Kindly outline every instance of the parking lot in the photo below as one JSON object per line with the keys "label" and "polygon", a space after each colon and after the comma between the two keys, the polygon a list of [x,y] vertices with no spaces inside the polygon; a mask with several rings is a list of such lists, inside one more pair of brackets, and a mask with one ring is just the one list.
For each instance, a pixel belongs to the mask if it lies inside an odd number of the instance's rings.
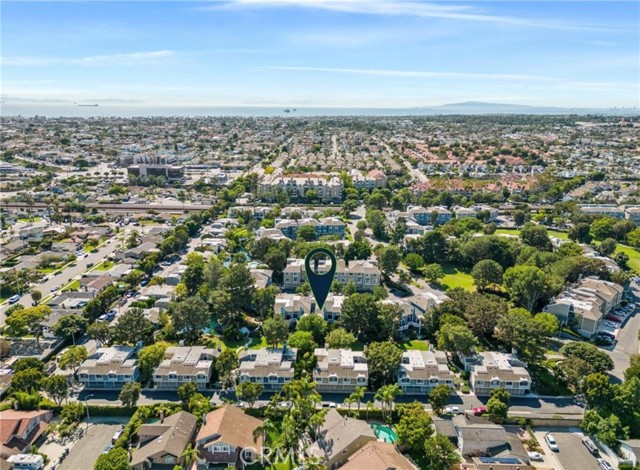
{"label": "parking lot", "polygon": [[582,435],[578,432],[571,432],[567,430],[553,429],[551,432],[555,439],[559,448],[559,452],[554,452],[549,449],[543,437],[551,430],[546,430],[536,429],[535,434],[546,455],[553,462],[553,458],[555,458],[564,470],[601,470],[595,457],[589,452],[582,442]]}
{"label": "parking lot", "polygon": [[71,449],[69,454],[63,462],[56,467],[56,470],[66,470],[91,469],[98,457],[111,442],[112,437],[117,430],[122,428],[120,424],[92,424],[87,430],[84,435]]}

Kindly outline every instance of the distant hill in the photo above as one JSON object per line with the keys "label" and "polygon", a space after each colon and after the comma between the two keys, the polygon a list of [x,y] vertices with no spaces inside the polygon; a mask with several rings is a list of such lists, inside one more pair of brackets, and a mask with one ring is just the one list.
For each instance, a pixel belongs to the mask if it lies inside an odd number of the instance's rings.
{"label": "distant hill", "polygon": [[548,107],[501,103],[493,103],[470,101],[466,102],[454,103],[431,107],[411,108],[421,114],[466,114],[470,115],[485,114],[552,114],[556,115],[573,114],[583,115],[592,114],[621,115],[636,115],[640,114],[639,108],[574,108]]}

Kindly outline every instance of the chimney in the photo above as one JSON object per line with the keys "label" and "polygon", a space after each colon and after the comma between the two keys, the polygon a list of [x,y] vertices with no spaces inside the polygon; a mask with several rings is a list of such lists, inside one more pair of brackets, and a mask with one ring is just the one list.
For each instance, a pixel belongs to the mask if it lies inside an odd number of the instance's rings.
{"label": "chimney", "polygon": [[163,424],[164,422],[164,410],[161,410],[160,413],[160,423]]}
{"label": "chimney", "polygon": [[205,413],[203,413],[202,417],[202,421],[203,425],[206,425],[207,423],[207,414]]}

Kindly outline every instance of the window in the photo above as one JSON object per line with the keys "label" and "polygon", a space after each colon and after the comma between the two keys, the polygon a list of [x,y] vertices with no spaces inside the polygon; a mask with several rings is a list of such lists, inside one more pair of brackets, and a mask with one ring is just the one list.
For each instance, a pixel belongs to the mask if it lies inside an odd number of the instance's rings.
{"label": "window", "polygon": [[171,456],[168,456],[164,458],[166,464],[171,464],[175,463],[175,458]]}

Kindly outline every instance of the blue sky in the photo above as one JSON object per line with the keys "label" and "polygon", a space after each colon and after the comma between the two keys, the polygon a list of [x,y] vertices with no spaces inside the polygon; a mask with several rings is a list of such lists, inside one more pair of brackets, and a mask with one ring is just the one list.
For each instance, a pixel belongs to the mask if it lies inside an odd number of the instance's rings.
{"label": "blue sky", "polygon": [[537,105],[581,107],[640,106],[640,2],[553,1],[517,2],[374,0],[234,0],[183,2],[88,1],[2,2],[2,93],[5,99],[134,100],[154,105],[409,107],[436,105],[470,100]]}

